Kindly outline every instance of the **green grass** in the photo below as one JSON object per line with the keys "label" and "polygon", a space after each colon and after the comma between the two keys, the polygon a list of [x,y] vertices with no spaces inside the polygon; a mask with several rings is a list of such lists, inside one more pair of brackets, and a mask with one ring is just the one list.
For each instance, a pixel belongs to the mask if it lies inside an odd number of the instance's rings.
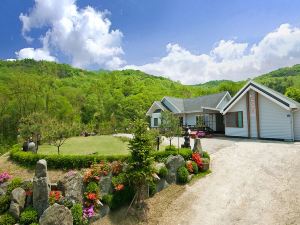
{"label": "green grass", "polygon": [[[103,135],[101,136],[79,137],[73,137],[67,140],[60,150],[60,154],[71,155],[85,155],[92,154],[107,155],[120,154],[124,154],[128,153],[128,142],[124,142],[119,138],[108,135]],[[38,153],[43,154],[57,154],[57,150],[56,146],[46,145],[47,144],[39,146]]]}

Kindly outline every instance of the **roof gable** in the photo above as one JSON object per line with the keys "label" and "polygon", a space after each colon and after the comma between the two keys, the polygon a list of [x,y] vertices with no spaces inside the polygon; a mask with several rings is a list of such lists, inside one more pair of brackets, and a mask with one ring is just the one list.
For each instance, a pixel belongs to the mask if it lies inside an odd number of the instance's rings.
{"label": "roof gable", "polygon": [[300,104],[289,98],[276,91],[269,88],[263,85],[257,83],[251,80],[250,80],[224,107],[222,111],[223,114],[227,113],[230,108],[239,100],[251,89],[261,94],[275,103],[284,108],[287,110],[293,109],[295,108],[296,109],[300,107]]}

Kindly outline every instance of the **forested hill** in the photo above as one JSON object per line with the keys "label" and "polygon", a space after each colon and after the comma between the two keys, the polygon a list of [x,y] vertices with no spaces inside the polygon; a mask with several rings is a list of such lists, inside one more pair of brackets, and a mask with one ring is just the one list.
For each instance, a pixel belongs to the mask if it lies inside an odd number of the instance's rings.
{"label": "forested hill", "polygon": [[[220,92],[226,90],[230,91],[232,95],[237,92],[246,81],[237,82],[227,81],[214,81],[199,85],[187,86],[166,78],[149,75],[139,71],[130,70],[118,71],[98,71],[94,72],[73,68],[69,65],[43,61],[37,62],[33,60],[22,60],[12,62],[0,61],[0,145],[7,142],[15,142],[20,119],[33,113],[38,112],[68,123],[75,122],[89,129],[99,131],[100,133],[111,132],[115,129],[122,132],[133,119],[143,117],[153,101],[160,100],[163,96],[190,97]],[[281,69],[257,78],[258,81],[284,93],[286,92],[297,99],[300,89],[300,68],[297,64],[295,67]]]}

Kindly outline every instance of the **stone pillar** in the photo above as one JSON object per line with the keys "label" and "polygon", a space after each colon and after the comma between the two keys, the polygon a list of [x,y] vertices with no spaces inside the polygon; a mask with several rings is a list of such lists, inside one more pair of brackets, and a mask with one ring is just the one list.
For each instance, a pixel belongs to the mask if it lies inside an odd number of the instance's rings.
{"label": "stone pillar", "polygon": [[50,190],[48,182],[47,168],[47,164],[46,160],[42,160],[44,159],[38,161],[36,166],[35,175],[33,179],[33,207],[37,210],[39,217],[43,214],[43,213],[49,206],[49,194]]}
{"label": "stone pillar", "polygon": [[193,150],[193,152],[199,152],[202,157],[203,153],[203,152],[200,138],[195,138]]}

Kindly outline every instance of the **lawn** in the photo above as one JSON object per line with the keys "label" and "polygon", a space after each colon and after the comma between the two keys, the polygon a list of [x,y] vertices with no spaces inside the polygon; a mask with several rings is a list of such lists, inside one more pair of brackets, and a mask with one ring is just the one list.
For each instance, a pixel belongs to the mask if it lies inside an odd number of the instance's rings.
{"label": "lawn", "polygon": [[[124,154],[128,153],[128,142],[124,142],[120,139],[116,137],[108,135],[103,135],[101,136],[79,137],[73,137],[67,140],[60,150],[60,154],[77,155],[95,154],[104,155],[120,154]],[[54,146],[44,144],[39,147],[38,153],[45,154],[57,154],[57,148]]]}

